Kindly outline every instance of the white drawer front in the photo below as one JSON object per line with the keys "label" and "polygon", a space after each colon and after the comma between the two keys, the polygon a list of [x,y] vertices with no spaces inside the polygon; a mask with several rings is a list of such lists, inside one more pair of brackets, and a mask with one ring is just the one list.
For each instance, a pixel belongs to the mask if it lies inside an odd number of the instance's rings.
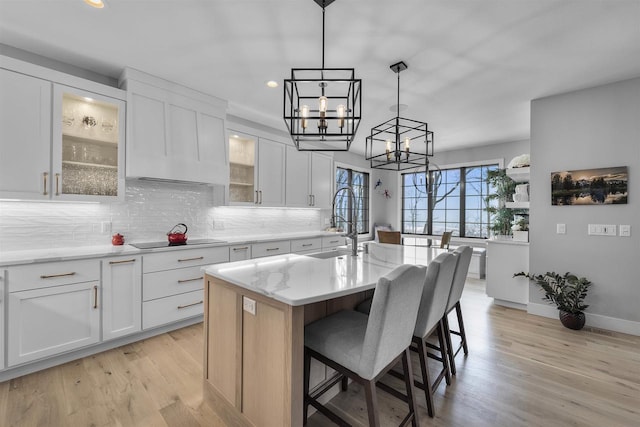
{"label": "white drawer front", "polygon": [[211,248],[189,249],[177,249],[159,253],[145,254],[143,257],[143,272],[146,273],[157,271],[162,271],[186,267],[219,263],[229,261],[229,251],[228,247],[209,247]]}
{"label": "white drawer front", "polygon": [[290,253],[291,249],[290,241],[279,241],[260,243],[256,243],[252,245],[252,258],[256,258],[275,255]]}
{"label": "white drawer front", "polygon": [[345,238],[341,236],[328,236],[322,238],[322,247],[323,249],[327,249],[343,245],[345,244]]}
{"label": "white drawer front", "polygon": [[161,272],[146,273],[143,277],[143,300],[147,301],[174,295],[203,289],[204,277],[204,273],[201,266],[190,267]]}
{"label": "white drawer front", "polygon": [[204,291],[200,290],[158,299],[151,301],[143,302],[143,329],[147,329],[174,322],[191,317],[202,315],[204,311]]}
{"label": "white drawer front", "polygon": [[25,265],[8,268],[8,289],[10,293],[20,291],[38,289],[60,285],[96,281],[100,280],[100,261],[96,259],[88,260],[77,260]]}
{"label": "white drawer front", "polygon": [[231,246],[229,249],[230,261],[237,261],[251,259],[252,255],[252,245],[248,244],[241,245]]}
{"label": "white drawer front", "polygon": [[322,238],[313,238],[307,239],[295,240],[291,241],[291,252],[296,253],[306,252],[313,251],[320,251],[322,248]]}

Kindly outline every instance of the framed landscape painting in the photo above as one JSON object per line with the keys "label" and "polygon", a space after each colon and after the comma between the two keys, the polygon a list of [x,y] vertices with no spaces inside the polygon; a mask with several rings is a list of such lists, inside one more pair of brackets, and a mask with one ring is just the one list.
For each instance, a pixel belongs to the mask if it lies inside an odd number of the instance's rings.
{"label": "framed landscape painting", "polygon": [[628,194],[627,185],[628,177],[627,166],[619,167],[577,170],[571,171],[551,172],[552,205],[596,205],[619,204],[627,204]]}

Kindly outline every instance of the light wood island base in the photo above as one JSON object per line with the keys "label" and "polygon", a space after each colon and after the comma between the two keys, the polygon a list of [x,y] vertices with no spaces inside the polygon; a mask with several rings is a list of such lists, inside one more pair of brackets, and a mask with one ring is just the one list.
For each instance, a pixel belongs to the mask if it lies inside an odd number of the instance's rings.
{"label": "light wood island base", "polygon": [[[364,292],[302,306],[291,306],[206,274],[205,280],[204,365],[203,395],[205,400],[229,426],[302,426],[304,325],[341,309],[352,308],[373,291]],[[313,369],[316,378],[312,378],[312,385],[321,382],[328,374],[323,366]],[[243,296],[255,301],[255,315],[243,309]]]}

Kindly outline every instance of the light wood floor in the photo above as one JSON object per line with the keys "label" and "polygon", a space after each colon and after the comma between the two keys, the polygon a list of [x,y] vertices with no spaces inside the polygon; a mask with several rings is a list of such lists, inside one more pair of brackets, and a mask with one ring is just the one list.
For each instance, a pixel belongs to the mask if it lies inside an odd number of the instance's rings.
{"label": "light wood floor", "polygon": [[[425,413],[423,397],[418,393],[422,426],[640,426],[640,337],[594,330],[573,331],[563,328],[558,320],[531,316],[521,311],[494,306],[484,294],[484,282],[469,280],[462,301],[470,348],[469,357],[457,357],[458,373],[449,387],[441,385],[435,398],[436,418],[430,419]],[[196,325],[0,384],[0,426],[224,426],[219,418],[202,400],[202,325]],[[343,412],[355,425],[367,425],[363,394],[357,385],[351,385],[348,392],[339,394],[330,404],[334,410]],[[383,414],[383,425],[396,425],[407,409],[404,405],[379,390],[378,397]],[[321,414],[314,414],[309,421],[308,427],[332,425]]]}

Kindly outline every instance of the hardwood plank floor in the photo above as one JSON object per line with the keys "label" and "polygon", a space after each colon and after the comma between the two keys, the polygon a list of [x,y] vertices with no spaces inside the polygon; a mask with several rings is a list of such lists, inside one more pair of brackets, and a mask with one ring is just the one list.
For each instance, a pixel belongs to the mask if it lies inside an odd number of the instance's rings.
{"label": "hardwood plank floor", "polygon": [[[563,327],[558,320],[528,315],[522,311],[496,306],[484,295],[484,281],[468,280],[462,303],[470,350],[469,357],[457,356],[458,373],[448,388],[442,383],[435,396],[436,418],[427,417],[423,393],[417,392],[422,426],[634,426],[640,424],[640,337],[595,330],[572,331]],[[9,381],[0,384],[0,426],[225,426],[212,409],[202,401],[203,328],[199,324]],[[330,403],[331,408],[343,414],[355,425],[367,425],[364,392],[353,383],[347,392],[339,394]],[[378,394],[384,426],[397,425],[407,409],[403,404],[380,390]],[[309,419],[308,427],[330,426],[330,422],[319,413]],[[389,377],[387,382],[401,389],[400,383]],[[419,367],[414,359],[414,370]]]}

